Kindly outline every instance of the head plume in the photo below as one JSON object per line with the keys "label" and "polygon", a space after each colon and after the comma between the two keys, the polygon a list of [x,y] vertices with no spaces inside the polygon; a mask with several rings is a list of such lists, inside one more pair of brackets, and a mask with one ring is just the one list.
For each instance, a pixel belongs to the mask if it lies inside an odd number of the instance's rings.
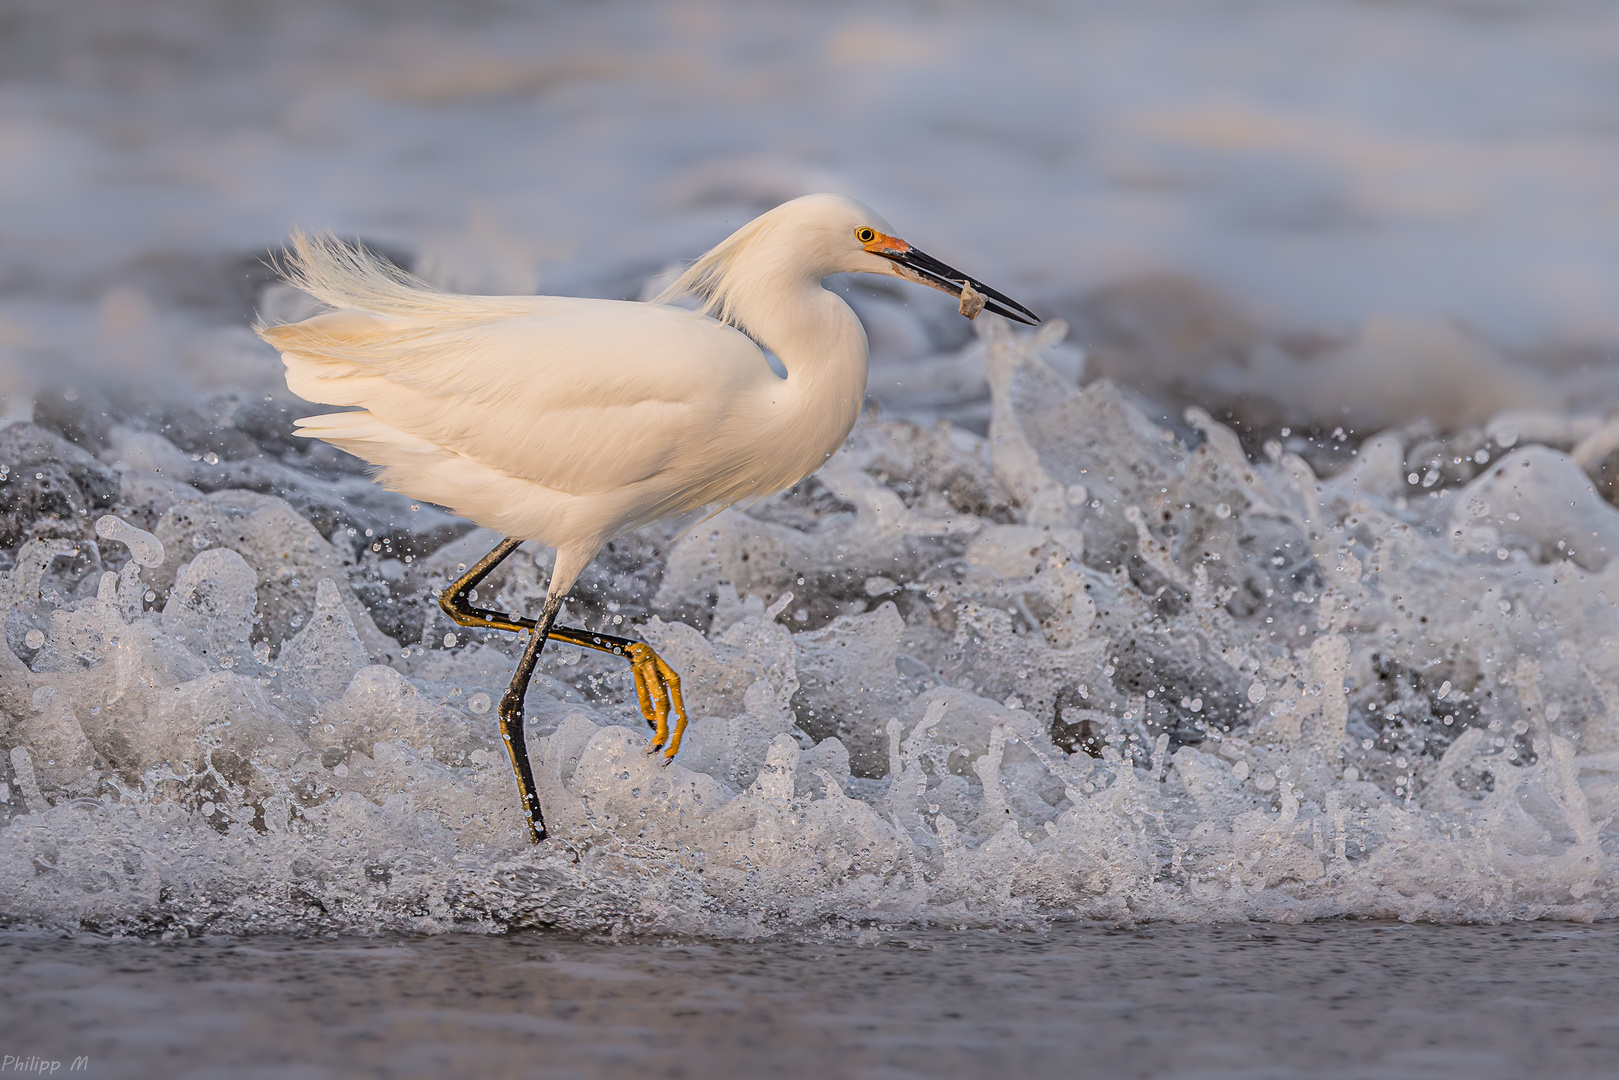
{"label": "head plume", "polygon": [[[739,307],[746,306],[749,290],[785,273],[819,277],[848,268],[843,265],[854,229],[862,225],[886,229],[886,223],[862,204],[839,194],[808,195],[784,203],[747,223],[698,259],[651,302],[669,304],[689,295],[702,299],[698,312],[741,327]],[[793,234],[794,243],[771,243],[775,238]]]}

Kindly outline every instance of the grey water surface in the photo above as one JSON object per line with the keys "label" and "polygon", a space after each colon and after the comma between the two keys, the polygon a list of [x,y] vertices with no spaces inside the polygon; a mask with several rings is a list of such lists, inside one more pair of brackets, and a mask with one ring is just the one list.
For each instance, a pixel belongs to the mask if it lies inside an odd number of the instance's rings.
{"label": "grey water surface", "polygon": [[0,935],[0,1054],[63,1063],[57,1073],[99,1077],[719,1077],[769,1075],[845,1077],[1047,1076],[1204,1078],[1607,1077],[1619,1053],[1619,923],[1456,926],[1337,922],[1292,926],[1148,926],[1124,929],[1066,923],[1032,931],[881,931],[754,943],[583,938],[538,932],[411,939],[203,938],[181,941]]}

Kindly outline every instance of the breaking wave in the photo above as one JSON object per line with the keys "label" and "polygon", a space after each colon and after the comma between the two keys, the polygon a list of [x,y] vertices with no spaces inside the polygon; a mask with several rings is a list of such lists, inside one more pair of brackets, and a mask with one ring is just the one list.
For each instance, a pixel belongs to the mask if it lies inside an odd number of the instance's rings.
{"label": "breaking wave", "polygon": [[[0,582],[8,646],[0,651],[6,754],[0,764],[0,914],[8,924],[168,933],[494,930],[528,925],[731,934],[868,923],[978,925],[1075,918],[1292,921],[1348,915],[1458,921],[1619,916],[1613,822],[1619,782],[1619,516],[1589,475],[1619,446],[1619,427],[1552,414],[1506,414],[1460,437],[1402,428],[1306,461],[1304,444],[1271,442],[1251,459],[1234,433],[1195,408],[1168,424],[1105,379],[1081,386],[1055,323],[1026,338],[986,327],[951,369],[981,365],[990,390],[988,433],[868,418],[828,469],[790,491],[689,527],[671,526],[619,541],[591,568],[563,619],[643,635],[682,673],[692,718],[683,752],[667,769],[649,757],[627,670],[553,645],[530,694],[529,744],[552,841],[529,846],[492,711],[520,643],[450,625],[430,595],[497,539],[414,506],[395,522],[388,502],[332,509],[367,497],[358,478],[262,477],[182,450],[160,433],[114,429],[96,457],[27,422],[0,431],[14,555]],[[505,567],[486,585],[510,611],[533,608],[543,595],[548,553]]]}

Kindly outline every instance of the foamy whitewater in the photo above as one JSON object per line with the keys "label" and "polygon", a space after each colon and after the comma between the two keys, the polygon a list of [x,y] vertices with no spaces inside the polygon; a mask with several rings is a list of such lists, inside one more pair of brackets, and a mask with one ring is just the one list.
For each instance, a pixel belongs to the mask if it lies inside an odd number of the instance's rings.
{"label": "foamy whitewater", "polygon": [[[667,769],[645,755],[626,671],[555,648],[528,735],[553,841],[528,845],[490,708],[509,667],[512,643],[469,639],[431,606],[428,593],[491,544],[476,531],[419,558],[352,558],[281,498],[225,488],[206,495],[181,480],[206,470],[157,434],[129,435],[83,473],[115,477],[119,513],[99,517],[93,541],[26,540],[3,582],[9,649],[0,651],[0,705],[14,719],[0,885],[10,921],[105,928],[437,931],[541,924],[729,933],[873,921],[971,925],[1050,918],[1295,920],[1349,914],[1436,919],[1599,918],[1619,912],[1610,826],[1619,765],[1619,511],[1604,503],[1577,462],[1619,434],[1614,424],[1585,434],[1545,417],[1498,417],[1478,447],[1417,462],[1398,432],[1371,439],[1329,480],[1275,441],[1250,462],[1231,431],[1192,408],[1179,428],[1160,427],[1106,380],[1080,387],[1043,359],[1066,330],[1056,322],[1023,339],[989,320],[976,343],[994,403],[988,434],[868,421],[829,468],[789,493],[609,553],[569,614],[642,633],[682,672],[693,720],[683,752]],[[360,593],[409,595],[425,621],[403,648],[379,631]],[[528,610],[543,596],[544,556],[487,585],[507,609]],[[53,437],[21,423],[4,432],[13,448]],[[45,458],[12,464],[13,484]]]}
{"label": "foamy whitewater", "polygon": [[[158,0],[100,8],[95,33],[51,4],[22,12],[1,43],[0,423],[0,924],[122,932],[432,932],[540,926],[747,936],[866,925],[1002,926],[1055,920],[1594,919],[1619,916],[1619,513],[1611,205],[1605,7],[1568,2],[1485,18],[1465,4],[1380,11],[1324,1],[1189,15],[1163,5],[841,10],[792,5],[525,7],[387,21],[364,5],[257,8]],[[521,642],[451,625],[433,595],[499,538],[371,486],[354,459],[289,437],[301,404],[246,325],[310,312],[257,258],[296,225],[358,233],[449,288],[653,296],[675,266],[776,200],[824,188],[868,199],[912,240],[1052,317],[1026,336],[989,317],[967,325],[942,298],[838,281],[873,341],[872,409],[828,468],[788,493],[615,541],[576,588],[562,621],[645,638],[682,673],[692,724],[674,765],[657,766],[622,662],[551,646],[529,697],[529,743],[552,840],[529,845],[493,713]],[[480,590],[506,611],[538,609],[551,554],[527,548]],[[1396,39],[1424,62],[1388,62]]]}

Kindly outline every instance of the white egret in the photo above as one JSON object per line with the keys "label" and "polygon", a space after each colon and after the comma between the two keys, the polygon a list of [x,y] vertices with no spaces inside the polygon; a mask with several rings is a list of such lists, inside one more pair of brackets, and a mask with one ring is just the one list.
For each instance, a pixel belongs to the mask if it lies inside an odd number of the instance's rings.
{"label": "white egret", "polygon": [[[310,401],[359,409],[300,418],[297,434],[326,440],[379,467],[376,477],[386,488],[441,505],[509,538],[441,594],[440,604],[460,625],[530,632],[527,646],[497,713],[535,842],[546,836],[522,731],[524,696],[543,644],[550,638],[629,657],[643,714],[654,731],[647,750],[676,754],[687,722],[677,674],[644,643],[553,625],[575,579],[605,543],[634,529],[703,507],[716,508],[786,488],[817,470],[842,444],[860,412],[867,381],[867,341],[862,325],[845,301],[821,285],[830,273],[862,272],[895,276],[957,295],[968,318],[985,309],[1030,325],[1039,322],[1025,307],[897,239],[883,219],[850,198],[822,194],[795,199],[764,214],[719,243],[651,303],[541,296],[501,297],[448,294],[332,237],[295,236],[284,269],[288,281],[335,310],[294,324],[255,328],[283,356],[289,388]],[[556,557],[543,608],[534,620],[473,606],[471,591],[525,539],[555,547]],[[696,313],[671,303],[688,293],[705,301]],[[787,371],[784,379],[774,372],[763,348],[773,351]]]}

